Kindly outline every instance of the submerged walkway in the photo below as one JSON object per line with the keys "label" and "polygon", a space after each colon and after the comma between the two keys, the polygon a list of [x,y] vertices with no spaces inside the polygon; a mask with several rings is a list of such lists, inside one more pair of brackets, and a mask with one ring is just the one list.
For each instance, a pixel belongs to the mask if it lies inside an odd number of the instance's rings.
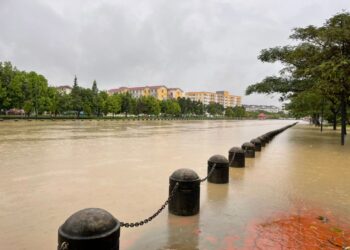
{"label": "submerged walkway", "polygon": [[[57,243],[57,227],[62,220],[83,207],[102,207],[126,221],[134,221],[149,215],[150,211],[156,210],[168,195],[169,176],[178,168],[192,168],[201,176],[206,176],[208,158],[215,154],[227,155],[229,149],[264,133],[291,123],[291,121],[114,121],[106,122],[88,121],[0,122],[0,150],[1,154],[0,173],[0,229],[3,233],[0,237],[1,247],[6,250],[29,249],[45,250],[54,248]],[[245,169],[230,169],[230,185],[205,184],[201,186],[201,214],[184,218],[164,213],[145,227],[122,231],[121,240],[121,250],[175,250],[289,249],[341,249],[342,244],[349,244],[350,200],[350,145],[339,146],[339,135],[328,129],[321,135],[318,129],[300,124],[279,135],[252,159],[247,159]]]}

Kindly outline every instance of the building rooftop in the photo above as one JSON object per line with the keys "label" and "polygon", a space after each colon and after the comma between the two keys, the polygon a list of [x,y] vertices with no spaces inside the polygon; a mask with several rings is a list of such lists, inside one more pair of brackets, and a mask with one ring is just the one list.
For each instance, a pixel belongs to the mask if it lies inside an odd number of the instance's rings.
{"label": "building rooftop", "polygon": [[184,91],[180,88],[168,88],[168,90],[179,90],[183,92]]}
{"label": "building rooftop", "polygon": [[145,85],[147,86],[135,87],[122,87],[108,90],[108,92],[115,92],[125,90],[142,90],[147,88],[152,89],[157,89],[162,87],[166,88],[166,86],[162,85],[149,86]]}
{"label": "building rooftop", "polygon": [[60,85],[62,86],[57,86],[54,88],[59,89],[72,89],[72,87],[68,85]]}

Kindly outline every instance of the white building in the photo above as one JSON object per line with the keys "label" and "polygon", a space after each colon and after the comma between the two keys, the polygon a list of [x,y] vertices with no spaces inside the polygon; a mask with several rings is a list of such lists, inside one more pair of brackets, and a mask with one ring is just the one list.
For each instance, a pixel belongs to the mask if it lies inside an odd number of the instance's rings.
{"label": "white building", "polygon": [[206,105],[207,105],[212,102],[217,103],[218,103],[224,106],[224,108],[228,107],[241,106],[241,96],[229,95],[231,94],[227,91],[216,91],[215,93],[213,92],[187,92],[185,96],[193,101],[199,101]]}
{"label": "white building", "polygon": [[54,87],[62,94],[70,94],[72,90],[72,89],[73,88],[68,85],[61,85],[63,86]]}
{"label": "white building", "polygon": [[246,111],[256,112],[257,111],[263,111],[271,113],[277,113],[281,111],[281,108],[277,107],[278,106],[268,105],[243,105]]}

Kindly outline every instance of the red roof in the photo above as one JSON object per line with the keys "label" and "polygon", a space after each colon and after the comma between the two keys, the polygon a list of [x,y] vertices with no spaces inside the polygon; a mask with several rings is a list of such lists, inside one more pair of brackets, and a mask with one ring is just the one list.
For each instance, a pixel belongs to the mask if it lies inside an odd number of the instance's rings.
{"label": "red roof", "polygon": [[145,86],[152,89],[155,89],[163,87],[166,88],[166,86],[162,85],[157,85],[155,86]]}
{"label": "red roof", "polygon": [[115,89],[111,89],[107,92],[116,92],[124,90],[142,90],[146,88],[153,89],[157,89],[161,87],[167,88],[163,85],[158,85],[156,86],[150,86],[136,87],[132,87],[130,88],[126,87],[122,87]]}
{"label": "red roof", "polygon": [[133,87],[131,88],[126,88],[129,90],[141,90],[149,87]]}
{"label": "red roof", "polygon": [[108,92],[113,93],[124,90],[129,89],[126,87],[119,87],[121,88],[117,88],[108,90]]}
{"label": "red roof", "polygon": [[179,90],[183,92],[183,90],[179,88],[168,88],[168,90]]}

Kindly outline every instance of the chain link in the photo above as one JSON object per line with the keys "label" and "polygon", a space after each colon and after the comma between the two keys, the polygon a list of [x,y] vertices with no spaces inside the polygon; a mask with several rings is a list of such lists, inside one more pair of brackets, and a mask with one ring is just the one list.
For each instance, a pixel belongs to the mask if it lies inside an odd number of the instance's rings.
{"label": "chain link", "polygon": [[62,242],[61,246],[60,246],[59,250],[68,250],[69,249],[68,246],[69,248],[69,243],[66,242]]}
{"label": "chain link", "polygon": [[[142,226],[153,220],[155,218],[162,212],[169,203],[175,194],[176,190],[178,189],[179,183],[176,183],[170,194],[168,198],[160,208],[160,209],[151,216],[146,219],[142,220],[138,222],[132,223],[124,222],[120,222],[121,227],[131,228],[136,227]],[[215,162],[212,168],[206,177],[200,180],[200,182],[203,182],[207,180],[213,173],[215,169],[216,165],[216,163]]]}
{"label": "chain link", "polygon": [[155,218],[162,212],[169,203],[174,196],[177,189],[178,189],[179,183],[177,182],[173,188],[168,198],[160,208],[160,209],[151,216],[141,221],[133,223],[121,222],[120,223],[121,227],[131,228],[136,227],[142,226],[153,220]]}
{"label": "chain link", "polygon": [[235,158],[236,152],[234,152],[230,162],[229,161],[229,166],[231,166]]}
{"label": "chain link", "polygon": [[200,182],[203,182],[207,180],[213,173],[216,167],[216,163],[214,163],[211,170],[210,171],[206,177],[200,180]]}

